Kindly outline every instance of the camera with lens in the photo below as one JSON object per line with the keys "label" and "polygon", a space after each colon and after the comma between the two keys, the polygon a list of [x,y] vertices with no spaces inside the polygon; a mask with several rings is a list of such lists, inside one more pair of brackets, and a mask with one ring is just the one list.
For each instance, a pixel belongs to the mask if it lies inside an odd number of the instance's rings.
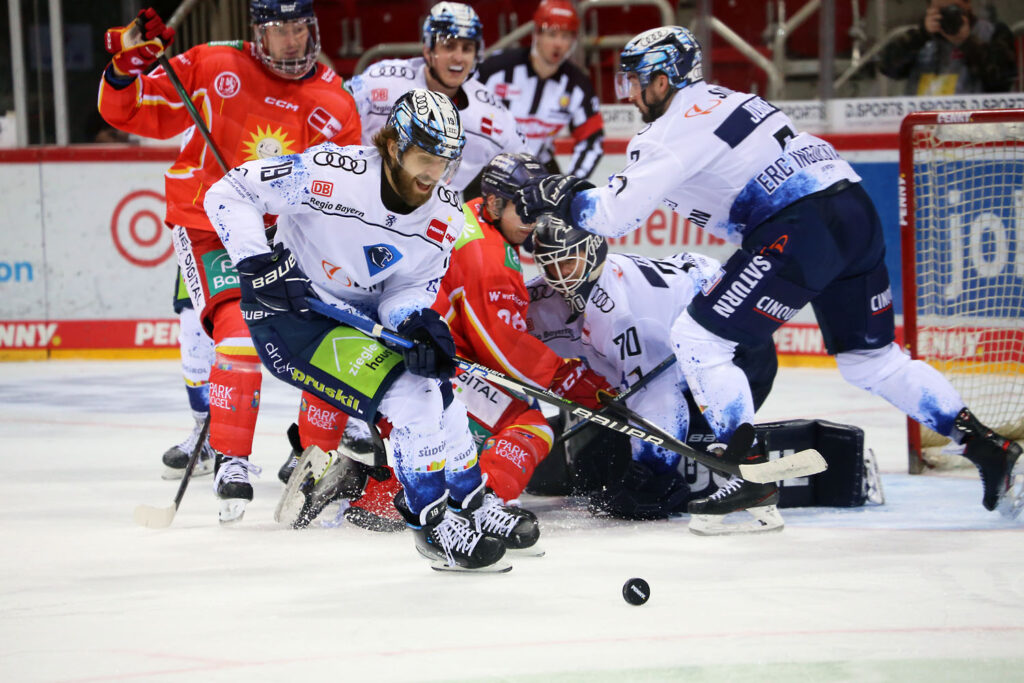
{"label": "camera with lens", "polygon": [[943,33],[949,35],[955,35],[960,30],[964,16],[964,12],[961,6],[954,4],[950,4],[940,8],[940,28]]}

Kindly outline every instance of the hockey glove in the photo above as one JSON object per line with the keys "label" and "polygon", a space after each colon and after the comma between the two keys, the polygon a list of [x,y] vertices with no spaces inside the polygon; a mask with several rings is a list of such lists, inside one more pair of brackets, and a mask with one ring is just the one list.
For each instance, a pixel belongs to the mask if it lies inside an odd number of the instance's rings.
{"label": "hockey glove", "polygon": [[407,370],[413,374],[433,379],[451,379],[455,374],[455,364],[453,359],[456,353],[456,348],[450,329],[442,317],[434,310],[426,308],[410,314],[397,328],[398,333],[415,341],[412,347],[402,350],[404,360]]}
{"label": "hockey glove", "polygon": [[578,403],[591,410],[599,410],[604,407],[601,398],[602,394],[611,397],[617,393],[604,377],[590,369],[579,359],[566,359],[554,374],[550,388],[555,394]]}
{"label": "hockey glove", "polygon": [[309,279],[303,272],[290,251],[278,242],[272,253],[260,254],[240,260],[236,266],[240,276],[240,286],[243,302],[256,304],[269,314],[288,312],[295,313],[306,317],[310,315],[306,297],[316,297]]}
{"label": "hockey glove", "polygon": [[534,223],[541,214],[551,213],[571,223],[570,213],[572,200],[577,193],[596,187],[591,183],[581,178],[556,174],[542,178],[530,178],[516,194],[515,199],[517,213],[525,223]]}
{"label": "hockey glove", "polygon": [[105,35],[105,48],[112,56],[112,63],[115,74],[120,77],[137,76],[144,72],[172,42],[175,36],[175,29],[166,26],[154,9],[148,8],[139,12],[137,19],[127,26],[108,29]]}

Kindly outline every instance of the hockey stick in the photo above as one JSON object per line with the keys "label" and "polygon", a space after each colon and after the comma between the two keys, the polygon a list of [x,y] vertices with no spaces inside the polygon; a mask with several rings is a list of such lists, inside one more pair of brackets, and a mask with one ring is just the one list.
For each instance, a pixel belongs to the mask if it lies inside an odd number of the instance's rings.
{"label": "hockey stick", "polygon": [[173,520],[187,488],[199,458],[200,453],[206,441],[210,425],[210,417],[208,413],[201,430],[199,436],[188,461],[172,505],[165,508],[160,508],[144,504],[140,504],[135,508],[133,516],[136,523],[149,528],[168,528]]}
{"label": "hockey stick", "polygon": [[[787,478],[811,475],[826,470],[826,463],[817,451],[809,450],[785,456],[773,461],[754,464],[741,464],[738,459],[753,444],[754,432],[752,425],[746,424],[736,431],[725,454],[720,457],[698,451],[679,441],[655,426],[655,431],[650,429],[651,424],[645,420],[647,426],[633,425],[613,419],[584,407],[549,391],[535,388],[508,377],[502,373],[457,356],[453,360],[458,368],[464,372],[483,377],[495,384],[526,395],[617,432],[660,446],[696,461],[714,470],[736,476],[755,483],[767,483]],[[354,312],[333,306],[319,299],[306,298],[307,305],[315,312],[401,348],[412,348],[414,342]]]}
{"label": "hockey stick", "polygon": [[[666,358],[648,373],[640,378],[639,380],[623,392],[616,395],[612,400],[617,403],[624,404],[626,399],[643,388],[651,381],[676,362],[676,357],[673,355]],[[564,431],[557,437],[553,440],[551,448],[553,448],[560,443],[567,440],[593,423],[586,421],[581,421]]]}
{"label": "hockey stick", "polygon": [[[157,62],[165,71],[179,95],[195,126],[212,152],[221,169],[226,173],[230,170],[212,139],[211,135],[194,104],[163,50],[157,57]],[[191,9],[190,1],[186,0],[173,15],[168,25],[172,27],[176,19],[179,23],[186,12]],[[141,35],[142,31],[141,19],[137,18],[132,25],[132,30]]]}

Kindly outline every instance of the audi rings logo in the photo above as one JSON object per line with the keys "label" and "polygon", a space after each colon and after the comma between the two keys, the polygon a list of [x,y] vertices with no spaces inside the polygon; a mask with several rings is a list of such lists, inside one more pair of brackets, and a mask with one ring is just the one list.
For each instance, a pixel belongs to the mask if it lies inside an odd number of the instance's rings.
{"label": "audi rings logo", "polygon": [[444,202],[449,204],[456,208],[461,208],[462,204],[459,194],[448,189],[441,185],[437,185],[437,191],[438,197]]}
{"label": "audi rings logo", "polygon": [[364,174],[367,168],[367,163],[365,159],[356,159],[336,152],[326,151],[320,151],[315,154],[313,158],[314,163],[320,166],[327,166],[336,168],[356,174]]}
{"label": "audi rings logo", "polygon": [[149,268],[157,266],[169,258],[174,252],[170,234],[161,217],[164,210],[165,196],[150,190],[140,190],[128,194],[116,206],[111,221],[111,231],[114,244],[121,256],[131,263],[140,267]]}
{"label": "audi rings logo", "polygon": [[371,68],[368,72],[368,76],[372,78],[392,77],[403,78],[410,80],[415,79],[415,71],[408,67],[401,65],[383,65]]}

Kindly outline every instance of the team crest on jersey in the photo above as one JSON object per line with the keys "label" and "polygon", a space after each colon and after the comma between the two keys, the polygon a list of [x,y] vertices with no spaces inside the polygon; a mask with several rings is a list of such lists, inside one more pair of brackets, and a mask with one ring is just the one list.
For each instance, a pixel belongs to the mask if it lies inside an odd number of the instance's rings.
{"label": "team crest on jersey", "polygon": [[308,117],[307,122],[312,128],[323,135],[326,139],[330,140],[339,134],[343,128],[342,124],[331,114],[321,107],[316,107]]}
{"label": "team crest on jersey", "polygon": [[435,218],[431,220],[426,229],[426,236],[433,241],[439,244],[443,243],[443,240],[446,234],[448,225],[440,220]]}
{"label": "team crest on jersey", "polygon": [[487,135],[496,136],[501,134],[502,130],[495,126],[492,117],[482,117],[480,127],[482,133]]}
{"label": "team crest on jersey", "polygon": [[384,244],[378,244],[363,247],[368,269],[370,276],[375,276],[389,267],[401,259],[403,255],[397,248],[392,245]]}
{"label": "team crest on jersey", "polygon": [[281,126],[274,129],[268,124],[265,128],[257,124],[248,141],[243,142],[244,161],[259,160],[296,153],[297,149],[293,145],[295,144]]}
{"label": "team crest on jersey", "polygon": [[234,97],[240,92],[241,86],[239,77],[233,72],[227,71],[217,75],[214,81],[214,88],[216,93],[221,97],[226,99]]}

